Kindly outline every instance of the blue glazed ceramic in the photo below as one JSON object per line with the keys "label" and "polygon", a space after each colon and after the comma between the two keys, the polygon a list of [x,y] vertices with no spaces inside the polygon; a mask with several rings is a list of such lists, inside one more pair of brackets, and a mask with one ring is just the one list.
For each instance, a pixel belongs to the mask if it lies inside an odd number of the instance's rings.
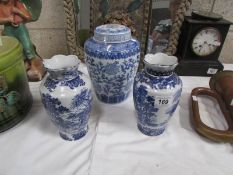
{"label": "blue glazed ceramic", "polygon": [[40,88],[42,102],[52,122],[59,128],[59,132],[61,137],[66,140],[76,140],[81,138],[87,134],[88,128],[88,120],[90,115],[92,104],[91,83],[87,76],[78,70],[79,61],[77,57],[72,55],[68,56],[61,55],[57,55],[50,59],[44,61],[44,67],[48,70],[49,74],[43,81]]}
{"label": "blue glazed ceramic", "polygon": [[97,27],[94,33],[94,37],[91,38],[85,42],[85,54],[86,62],[91,79],[97,96],[100,101],[107,103],[117,103],[121,102],[127,98],[130,92],[137,70],[140,58],[140,47],[139,42],[131,37],[131,30],[127,27],[121,25],[115,24],[108,24]]}
{"label": "blue glazed ceramic", "polygon": [[154,55],[150,54],[146,55],[144,63],[145,63],[145,69],[141,72],[137,73],[135,79],[133,91],[134,103],[137,113],[137,117],[138,127],[141,132],[146,135],[151,136],[161,135],[164,131],[170,118],[171,118],[177,107],[181,95],[182,89],[182,82],[180,78],[173,72],[177,64],[177,58],[173,56],[168,56],[162,53],[159,53]]}

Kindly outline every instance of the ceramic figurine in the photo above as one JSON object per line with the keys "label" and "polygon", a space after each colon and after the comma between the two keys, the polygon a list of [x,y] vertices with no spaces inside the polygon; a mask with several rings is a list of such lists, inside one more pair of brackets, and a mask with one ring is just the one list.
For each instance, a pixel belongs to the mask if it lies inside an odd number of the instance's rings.
{"label": "ceramic figurine", "polygon": [[0,36],[0,133],[14,126],[18,123],[25,118],[31,107],[32,103],[32,95],[31,95],[23,62],[23,50],[18,40],[13,37],[4,36]]}
{"label": "ceramic figurine", "polygon": [[17,38],[23,46],[24,53],[25,57],[25,66],[29,80],[32,81],[37,81],[41,80],[45,73],[41,58],[37,56],[36,52],[35,47],[30,39],[30,37],[27,28],[26,29],[25,23],[35,21],[39,18],[41,10],[42,4],[41,0],[0,0],[0,24],[4,25],[3,35],[11,36]]}
{"label": "ceramic figurine", "polygon": [[177,58],[173,56],[169,56],[165,54],[161,53],[154,54],[147,54],[144,61],[145,65],[145,69],[141,72],[137,73],[135,79],[133,91],[134,103],[137,113],[138,128],[142,133],[146,135],[153,136],[159,135],[163,133],[166,127],[169,120],[172,116],[176,109],[181,95],[182,89],[182,82],[180,78],[174,73],[174,69],[177,64]]}
{"label": "ceramic figurine", "polygon": [[44,61],[44,65],[47,70],[49,74],[42,82],[40,89],[41,94],[42,102],[51,120],[59,129],[60,135],[63,139],[68,140],[77,140],[85,136],[88,130],[88,121],[92,107],[92,102],[91,83],[88,77],[77,69],[80,61],[76,56],[72,55],[68,56],[61,55],[57,55],[49,59]]}
{"label": "ceramic figurine", "polygon": [[99,100],[103,102],[112,104],[121,102],[125,100],[128,96],[133,83],[134,78],[136,74],[139,62],[140,56],[140,49],[139,42],[131,37],[131,30],[127,27],[122,25],[116,24],[106,24],[96,28],[94,33],[94,37],[86,41],[84,46],[86,62],[91,79],[97,96]]}

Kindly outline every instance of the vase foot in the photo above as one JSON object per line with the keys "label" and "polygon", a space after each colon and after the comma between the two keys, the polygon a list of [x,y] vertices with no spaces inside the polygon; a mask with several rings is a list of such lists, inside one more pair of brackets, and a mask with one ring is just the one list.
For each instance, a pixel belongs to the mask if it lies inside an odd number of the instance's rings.
{"label": "vase foot", "polygon": [[59,133],[62,139],[63,138],[65,140],[69,141],[73,141],[78,140],[82,138],[87,134],[88,130],[88,128],[84,130],[75,134],[64,133],[60,132]]}
{"label": "vase foot", "polygon": [[152,129],[141,125],[139,124],[137,125],[139,130],[145,135],[150,136],[156,136],[160,135],[165,131],[165,127],[161,128]]}

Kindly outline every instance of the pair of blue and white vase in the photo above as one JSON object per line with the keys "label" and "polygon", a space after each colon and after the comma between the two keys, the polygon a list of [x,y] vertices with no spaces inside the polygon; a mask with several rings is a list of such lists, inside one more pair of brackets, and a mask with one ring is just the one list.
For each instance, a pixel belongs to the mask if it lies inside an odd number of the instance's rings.
{"label": "pair of blue and white vase", "polygon": [[85,51],[86,63],[91,80],[77,69],[80,62],[77,57],[72,55],[68,56],[60,55],[55,56],[51,59],[43,61],[49,73],[41,85],[41,95],[43,104],[53,123],[59,128],[60,136],[66,140],[76,140],[82,138],[88,132],[88,120],[91,112],[93,95],[91,91],[91,82],[97,98],[104,103],[113,104],[119,103],[125,100],[129,95],[133,84],[133,91],[134,103],[137,113],[137,122],[139,130],[146,135],[153,136],[161,134],[165,129],[169,120],[176,109],[178,104],[182,89],[182,83],[179,77],[173,72],[177,64],[177,58],[161,53],[155,55],[149,54],[144,58],[145,68],[142,72],[137,72],[140,59],[140,46],[139,42],[131,37],[131,30],[125,26],[114,24],[108,24],[97,27],[92,38],[86,41],[85,46]]}

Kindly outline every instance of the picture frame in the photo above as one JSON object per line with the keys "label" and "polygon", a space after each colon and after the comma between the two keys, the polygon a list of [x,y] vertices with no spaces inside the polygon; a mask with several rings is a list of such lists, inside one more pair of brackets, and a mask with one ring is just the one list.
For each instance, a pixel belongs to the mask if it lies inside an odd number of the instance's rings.
{"label": "picture frame", "polygon": [[150,53],[154,54],[159,52],[163,52],[168,54],[169,55],[173,55],[175,54],[177,49],[180,32],[180,29],[182,25],[185,16],[191,5],[192,1],[190,0],[152,0],[151,4],[150,19],[150,23],[148,33],[148,37],[147,44],[146,53]]}
{"label": "picture frame", "polygon": [[172,25],[172,21],[170,15],[171,14],[169,8],[169,6],[172,1],[170,0],[152,0],[151,11],[151,17],[149,29],[147,48],[146,53],[150,53],[154,54],[158,52],[162,52],[167,48],[170,31]]}

